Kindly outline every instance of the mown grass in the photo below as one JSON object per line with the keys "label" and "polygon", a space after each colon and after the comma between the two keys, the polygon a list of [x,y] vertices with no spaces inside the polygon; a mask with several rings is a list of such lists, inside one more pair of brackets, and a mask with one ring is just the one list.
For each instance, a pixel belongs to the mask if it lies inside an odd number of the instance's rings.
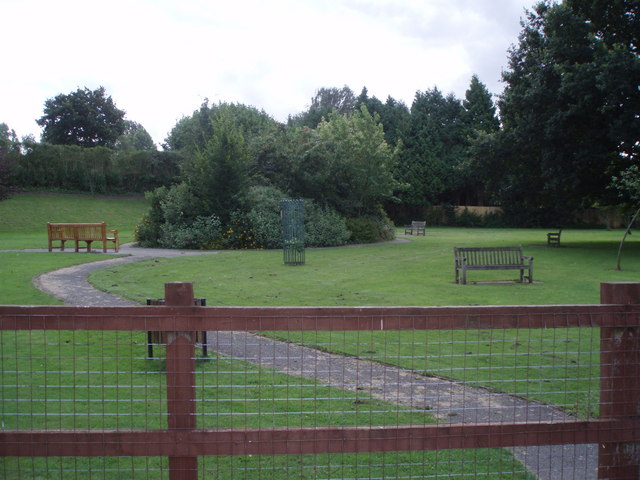
{"label": "mown grass", "polygon": [[20,193],[0,202],[0,249],[48,248],[46,222],[106,222],[108,228],[118,230],[122,243],[133,241],[135,227],[148,208],[148,202],[142,197],[112,197],[66,194],[44,193]]}
{"label": "mown grass", "polygon": [[[213,255],[172,259],[155,259],[97,271],[92,274],[91,281],[96,286],[141,303],[147,298],[162,297],[164,281],[192,281],[199,297],[206,297],[209,305],[314,305],[337,306],[388,305],[493,305],[518,304],[580,304],[599,303],[599,286],[601,282],[636,281],[640,276],[640,239],[633,236],[624,248],[623,271],[615,271],[615,256],[622,231],[590,230],[569,230],[563,232],[563,247],[550,249],[544,246],[546,230],[526,229],[476,229],[432,228],[427,237],[414,237],[403,243],[328,249],[307,249],[305,266],[287,266],[283,264],[282,251],[228,251]],[[517,271],[473,272],[469,274],[470,285],[454,284],[453,246],[501,246],[522,244],[525,254],[534,257],[534,284],[507,282],[517,278]]]}
{"label": "mown grass", "polygon": [[[146,359],[145,332],[4,331],[0,336],[2,428],[95,429],[164,428],[166,424],[165,386],[162,361]],[[435,420],[426,412],[417,412],[383,402],[358,391],[349,392],[227,358],[215,357],[198,365],[198,426],[205,428],[346,425],[370,425],[430,423]],[[506,450],[498,449],[466,451],[373,453],[369,454],[238,457],[218,457],[202,459],[201,478],[262,478],[264,471],[269,478],[404,478],[450,474],[447,478],[466,478],[473,474],[495,478],[531,478]],[[145,205],[135,200],[98,199],[63,195],[24,195],[0,203],[0,249],[46,248],[46,221],[106,221],[110,228],[120,229],[124,242],[132,238],[133,229]],[[208,302],[236,304],[265,298],[264,292],[270,292],[275,305],[295,299],[294,284],[309,274],[308,268],[279,270],[272,276],[274,259],[277,266],[280,252],[225,252],[213,257],[227,261],[228,277],[217,278],[217,284],[225,287],[226,300],[207,289]],[[0,464],[3,478],[63,478],[100,472],[100,478],[167,478],[167,459],[89,458],[2,458]],[[0,304],[52,304],[60,302],[39,292],[29,283],[35,275],[64,266],[105,258],[101,255],[0,252],[1,276]],[[146,273],[116,269],[94,278],[94,282],[118,281],[102,288],[121,290],[127,284],[136,299],[162,296],[162,281],[194,280],[191,270],[195,264],[177,262],[174,266],[163,259],[141,264]],[[332,274],[318,270],[317,277],[324,277],[324,283],[305,284],[316,289],[315,297],[298,290],[299,300],[289,304],[330,304],[322,290],[329,287]],[[341,290],[350,282],[348,262],[357,260],[361,249],[348,250],[355,258],[335,256],[339,250],[327,250],[344,271]],[[378,296],[373,285],[369,293],[346,296],[340,289],[332,292],[338,305]],[[259,278],[263,294],[250,295],[244,300],[235,294],[254,288]],[[129,275],[156,278],[152,282],[130,283]],[[234,266],[243,268],[263,262],[262,273],[250,268],[242,274]],[[196,280],[197,289],[210,281]],[[384,278],[372,283],[384,288]],[[200,275],[212,275],[200,269]],[[335,263],[324,266],[331,270]],[[238,280],[235,287],[227,284]]]}
{"label": "mown grass", "polygon": [[[100,288],[108,289],[136,301],[162,296],[163,283],[167,281],[193,281],[198,297],[206,297],[208,305],[322,305],[328,306],[392,305],[425,305],[598,304],[600,282],[636,281],[640,272],[640,242],[634,237],[625,247],[623,271],[614,271],[615,257],[621,232],[601,230],[569,230],[563,232],[563,246],[557,249],[545,247],[546,231],[533,229],[476,229],[432,228],[427,237],[413,238],[404,243],[344,248],[307,250],[306,264],[302,266],[284,266],[281,251],[235,251],[195,258],[157,259],[94,272],[90,280]],[[302,343],[334,352],[358,356],[430,374],[466,381],[472,377],[475,384],[558,406],[582,417],[598,416],[599,332],[595,329],[554,329],[534,331],[503,331],[496,340],[486,339],[495,332],[401,332],[392,343],[384,332],[370,332],[371,337],[367,344],[384,345],[384,349],[362,347],[361,337],[352,334],[336,337],[327,332],[271,333],[274,338]],[[455,285],[452,254],[453,246],[485,246],[522,245],[526,254],[534,257],[534,285],[510,282],[519,275],[514,271],[470,272],[470,285]]]}

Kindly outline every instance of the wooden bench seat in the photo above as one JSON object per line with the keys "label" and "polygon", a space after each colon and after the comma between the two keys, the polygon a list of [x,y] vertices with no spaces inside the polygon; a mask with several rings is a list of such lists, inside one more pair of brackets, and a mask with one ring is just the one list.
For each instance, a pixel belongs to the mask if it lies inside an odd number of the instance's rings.
{"label": "wooden bench seat", "polygon": [[[470,247],[466,248],[454,247],[455,275],[456,283],[467,284],[467,272],[473,270],[520,270],[520,282],[524,282],[525,277],[531,284],[533,281],[533,257],[523,255],[522,247]],[[528,269],[528,275],[524,274]]]}
{"label": "wooden bench seat", "polygon": [[[107,230],[105,222],[95,223],[54,223],[50,222],[47,224],[48,234],[48,249],[50,252],[55,248],[65,251],[65,242],[70,241],[74,242],[75,248],[75,252],[79,252],[81,247],[79,242],[85,242],[87,252],[91,253],[92,242],[101,242],[103,252],[106,253],[109,244],[112,243],[115,252],[119,252],[119,239],[117,230]],[[54,245],[54,242],[60,242],[60,245]]]}
{"label": "wooden bench seat", "polygon": [[560,245],[560,241],[562,229],[560,229],[556,232],[551,232],[547,233],[547,238],[548,246],[555,247],[559,247]]}
{"label": "wooden bench seat", "polygon": [[405,226],[405,234],[413,235],[414,231],[417,236],[421,235],[426,236],[426,221],[412,221],[411,225]]}

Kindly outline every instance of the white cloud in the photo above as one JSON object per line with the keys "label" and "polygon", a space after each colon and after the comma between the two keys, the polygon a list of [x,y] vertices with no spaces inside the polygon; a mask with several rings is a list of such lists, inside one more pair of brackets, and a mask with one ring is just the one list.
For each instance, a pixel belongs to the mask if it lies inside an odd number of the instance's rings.
{"label": "white cloud", "polygon": [[410,105],[416,92],[435,87],[462,97],[474,72],[494,93],[500,92],[499,74],[507,62],[508,45],[516,43],[524,8],[530,6],[527,0],[494,0],[485,3],[474,0],[272,0],[237,0],[233,2],[214,0],[114,0],[107,2],[24,0],[0,0],[0,41],[6,46],[3,73],[0,77],[0,122],[5,122],[21,136],[32,133],[38,138],[40,131],[34,121],[41,116],[45,99],[83,87],[105,86],[118,107],[127,111],[127,118],[142,123],[159,144],[178,119],[198,108],[204,99],[244,103],[260,107],[280,121],[305,109],[317,88],[349,86],[358,94],[365,85],[370,93],[384,101],[389,95]]}

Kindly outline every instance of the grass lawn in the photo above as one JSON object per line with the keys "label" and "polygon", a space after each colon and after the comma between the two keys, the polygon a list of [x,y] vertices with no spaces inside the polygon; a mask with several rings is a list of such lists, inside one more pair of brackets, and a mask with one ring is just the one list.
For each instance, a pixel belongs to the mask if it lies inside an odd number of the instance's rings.
{"label": "grass lawn", "polygon": [[[146,359],[145,333],[139,332],[0,331],[2,428],[97,429],[164,428],[166,424],[165,385],[162,361]],[[132,270],[111,269],[92,278],[95,283],[111,290],[131,289],[126,295],[141,301],[148,297],[162,297],[164,281],[195,280],[197,296],[206,296],[211,304],[318,304],[329,305],[374,304],[394,280],[403,276],[399,270],[386,281],[387,270],[413,265],[406,255],[420,255],[425,245],[415,242],[390,246],[399,248],[395,255],[386,246],[308,251],[308,264],[302,267],[282,267],[281,252],[223,252],[207,261],[206,265],[160,260],[141,263]],[[226,357],[214,357],[198,364],[198,426],[204,428],[346,425],[369,425],[433,423],[434,419],[427,411],[416,411],[378,400],[363,392],[335,389],[304,378],[285,374]],[[309,478],[415,478],[449,474],[448,478],[466,478],[470,475],[495,478],[531,478],[506,450],[498,449],[462,451],[377,453],[369,454],[204,458],[201,462],[202,478]],[[109,227],[120,230],[124,242],[133,238],[133,228],[146,208],[144,201],[57,195],[24,194],[0,203],[0,249],[46,248],[46,221],[106,221]],[[168,478],[166,459],[90,458],[0,458],[2,478],[64,478],[96,472],[103,478],[149,478]],[[0,252],[0,304],[54,304],[58,301],[35,290],[30,280],[39,273],[105,257],[88,254]],[[382,278],[370,278],[367,288],[352,285],[360,274],[370,275],[366,263]],[[411,269],[408,279],[417,293],[424,275]],[[400,305],[392,299],[411,298],[410,291],[401,298],[394,286],[386,301]],[[351,271],[353,261],[360,265],[359,270]]]}
{"label": "grass lawn", "polygon": [[[90,279],[95,285],[136,301],[163,296],[164,281],[193,281],[197,297],[207,298],[207,305],[325,305],[330,306],[399,305],[598,304],[600,282],[635,281],[640,278],[640,241],[634,237],[625,245],[623,271],[614,271],[615,257],[621,232],[601,230],[564,230],[561,248],[546,248],[546,230],[524,229],[478,229],[432,228],[428,237],[411,237],[408,242],[364,247],[307,250],[305,266],[283,266],[281,251],[237,251],[197,258],[157,259],[95,272]],[[582,417],[598,416],[599,337],[597,329],[555,329],[534,331],[396,332],[351,333],[337,336],[329,332],[275,332],[270,335],[278,339],[310,345],[321,349],[365,358],[429,374],[457,379],[559,406]],[[470,272],[470,285],[455,285],[452,254],[453,246],[487,246],[492,245],[523,245],[525,254],[534,257],[534,284],[503,283],[518,277],[514,271]]]}
{"label": "grass lawn", "polygon": [[[175,259],[156,259],[97,271],[92,274],[91,282],[96,286],[141,303],[147,298],[162,297],[164,281],[193,281],[197,297],[206,297],[209,305],[313,305],[336,306],[389,305],[443,305],[580,304],[599,303],[599,282],[632,281],[640,280],[640,238],[630,237],[625,246],[621,272],[614,271],[617,248],[622,232],[601,230],[563,230],[563,246],[559,248],[546,248],[546,231],[533,229],[481,229],[431,228],[427,237],[413,237],[404,243],[345,248],[307,249],[305,266],[284,266],[281,251],[228,251],[202,257],[186,257]],[[453,246],[502,246],[523,245],[525,255],[534,256],[534,284],[494,283],[489,281],[515,280],[518,275],[517,271],[482,271],[469,273],[469,281],[478,284],[458,285],[454,283]]]}
{"label": "grass lawn", "polygon": [[106,222],[108,229],[118,229],[121,243],[133,241],[135,227],[148,208],[148,203],[144,198],[123,196],[119,197],[42,193],[22,193],[0,202],[0,249],[47,248],[47,222]]}
{"label": "grass lawn", "polygon": [[[146,298],[162,298],[165,281],[193,281],[196,296],[207,298],[207,305],[313,305],[336,306],[387,305],[598,304],[600,282],[640,280],[640,238],[633,234],[626,243],[621,272],[613,270],[621,231],[591,230],[563,230],[561,248],[546,248],[546,230],[429,228],[429,235],[394,244],[328,249],[308,249],[304,266],[283,266],[282,251],[226,251],[215,255],[150,260],[93,272],[91,282],[98,287],[144,304]],[[3,422],[23,428],[162,428],[166,420],[163,407],[164,381],[161,362],[145,359],[144,333],[82,332],[4,332],[1,338]],[[431,375],[453,378],[559,406],[582,417],[598,416],[598,329],[555,329],[551,330],[412,332],[271,332],[272,337],[394,365]],[[221,357],[200,364],[198,378],[203,401],[199,403],[199,426],[213,428],[236,426],[397,424],[432,422],[428,412],[409,411],[362,394],[317,385],[313,382]],[[273,478],[287,478],[288,474],[321,478],[369,476],[391,478],[434,474],[433,468],[457,475],[473,472],[499,472],[507,465],[505,478],[527,478],[524,472],[512,477],[514,459],[504,451],[432,452],[363,455],[203,459],[206,478],[234,478],[234,467],[243,468],[246,475],[256,470],[273,472]],[[146,208],[146,201],[55,195],[24,194],[0,203],[0,249],[46,247],[46,221],[103,221],[120,231],[124,241],[132,240],[135,225]],[[31,279],[39,273],[82,262],[106,258],[101,255],[0,252],[0,304],[49,304],[58,302],[32,288]],[[453,246],[501,246],[523,245],[525,254],[534,256],[534,285],[512,283],[517,271],[470,272],[470,285],[454,285]],[[48,472],[66,469],[129,469],[132,477],[146,477],[146,469],[166,474],[165,460],[82,459],[76,460],[2,459],[0,469],[6,478],[19,478],[15,472],[55,479]],[[16,382],[16,368],[29,362],[23,377]],[[119,478],[116,471],[103,477]]]}

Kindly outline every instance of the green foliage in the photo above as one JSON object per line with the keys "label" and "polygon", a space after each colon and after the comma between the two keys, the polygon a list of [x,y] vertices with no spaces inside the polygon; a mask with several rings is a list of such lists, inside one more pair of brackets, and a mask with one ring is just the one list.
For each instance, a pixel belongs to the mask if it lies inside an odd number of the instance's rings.
{"label": "green foliage", "polygon": [[184,156],[178,152],[149,150],[133,150],[131,151],[120,151],[111,156],[112,167],[111,169],[112,187],[110,191],[115,192],[142,192],[149,191],[161,186],[167,186],[178,182],[180,177],[180,166],[184,161]]}
{"label": "green foliage", "polygon": [[395,238],[395,230],[393,225],[389,219],[383,215],[371,216],[351,218],[346,219],[346,225],[350,233],[349,242],[357,244],[373,243],[383,241],[388,241]]}
{"label": "green foliage", "polygon": [[364,215],[374,212],[383,202],[391,197],[396,184],[393,177],[394,159],[393,153],[384,138],[384,134],[378,115],[371,116],[364,105],[360,111],[355,112],[349,117],[332,113],[327,121],[322,121],[317,129],[319,145],[326,172],[324,195],[327,205],[331,206],[344,215]]}
{"label": "green foliage", "polygon": [[309,247],[317,247],[340,246],[346,244],[349,239],[350,234],[344,217],[334,210],[328,207],[319,206],[314,201],[307,201],[305,204],[305,245]]}
{"label": "green foliage", "polygon": [[115,173],[112,162],[112,151],[104,147],[84,148],[74,145],[52,145],[40,143],[25,143],[26,152],[19,160],[17,171],[17,185],[38,188],[52,188],[70,191],[83,191],[101,194],[112,192]]}
{"label": "green foliage", "polygon": [[389,96],[384,104],[380,100],[375,97],[369,97],[365,86],[357,99],[356,108],[358,111],[364,105],[372,115],[377,114],[384,129],[385,139],[390,146],[397,146],[406,133],[410,122],[410,115],[409,110],[403,102],[399,102]]}
{"label": "green foliage", "polygon": [[371,115],[367,110],[363,104],[360,109],[347,116],[333,112],[314,129],[306,128],[288,128],[271,132],[263,139],[254,162],[254,172],[293,198],[313,199],[317,203],[331,207],[343,215],[362,215],[376,210],[380,204],[391,197],[396,184],[393,175],[395,160],[394,153],[385,140],[383,130],[378,114]]}
{"label": "green foliage", "polygon": [[465,94],[465,98],[462,103],[464,110],[463,118],[472,131],[478,131],[488,133],[493,133],[499,130],[500,125],[496,113],[496,109],[491,97],[490,93],[486,87],[479,79],[477,75],[473,75],[470,85]]}
{"label": "green foliage", "polygon": [[115,144],[115,150],[126,152],[139,151],[155,151],[156,147],[151,136],[142,125],[136,122],[126,120],[124,134],[119,137]]}
{"label": "green foliage", "polygon": [[503,215],[502,213],[489,213],[482,215],[472,212],[465,208],[461,213],[456,214],[455,211],[447,212],[447,225],[452,226],[463,227],[470,228],[468,227],[497,228],[504,227],[506,226]]}
{"label": "green foliage", "polygon": [[225,228],[222,239],[222,248],[231,249],[255,249],[260,248],[251,219],[244,215],[243,212],[235,211],[231,213],[229,222]]}
{"label": "green foliage", "polygon": [[16,158],[16,184],[21,187],[54,189],[65,191],[80,191],[103,194],[141,192],[163,185],[167,185],[177,180],[179,173],[179,165],[183,158],[179,153],[173,152],[143,151],[115,151],[104,147],[84,148],[72,145],[54,145],[31,142],[23,142],[25,150],[24,154]]}
{"label": "green foliage", "polygon": [[314,129],[318,126],[323,119],[328,119],[329,115],[335,112],[341,115],[347,115],[355,111],[356,105],[356,98],[353,92],[347,85],[341,88],[322,88],[318,89],[315,95],[311,100],[311,104],[308,111],[289,118],[288,125],[295,127],[306,127]]}
{"label": "green foliage", "polygon": [[118,139],[125,131],[124,111],[118,109],[110,96],[107,96],[104,87],[100,87],[92,91],[85,87],[69,94],[61,94],[45,101],[44,114],[37,122],[43,129],[42,140],[47,143],[59,145],[75,145],[85,147],[112,147]]}
{"label": "green foliage", "polygon": [[461,171],[467,160],[468,129],[464,121],[465,112],[460,101],[451,94],[445,97],[438,88],[417,93],[411,108],[411,121],[408,132],[404,139],[404,147],[400,154],[396,176],[401,183],[408,185],[407,189],[398,195],[406,205],[425,206],[436,204],[464,185]]}
{"label": "green foliage", "polygon": [[20,154],[20,144],[14,131],[9,129],[8,125],[4,123],[0,123],[0,201],[8,197],[14,184],[14,180],[16,173],[17,164]]}
{"label": "green foliage", "polygon": [[167,197],[168,191],[167,187],[160,187],[151,192],[147,192],[145,196],[150,205],[149,210],[142,217],[136,227],[135,232],[135,238],[139,246],[144,247],[158,247],[160,239],[162,226],[164,222],[164,218],[163,203]]}
{"label": "green foliage", "polygon": [[597,29],[598,19],[586,18],[568,4],[553,4],[547,2],[538,4],[533,12],[528,12],[518,44],[510,53],[509,69],[502,75],[507,86],[499,103],[503,130],[494,138],[499,145],[493,150],[500,155],[486,158],[485,170],[494,176],[494,182],[500,186],[498,193],[507,218],[519,219],[525,225],[561,225],[569,222],[576,209],[596,203],[605,204],[614,201],[607,186],[611,177],[634,161],[638,127],[637,111],[640,107],[637,78],[640,74],[640,58],[627,48],[617,45],[609,46],[601,40]]}
{"label": "green foliage", "polygon": [[209,106],[209,102],[206,98],[200,108],[189,117],[183,117],[173,128],[166,139],[165,148],[174,151],[181,151],[191,156],[205,148],[209,140],[214,136],[217,123],[220,117],[229,118],[242,136],[248,139],[256,139],[277,127],[276,123],[268,114],[253,107],[240,104],[221,103]]}
{"label": "green foliage", "polygon": [[261,248],[273,249],[282,247],[283,234],[282,225],[282,220],[280,215],[281,209],[281,201],[288,198],[286,194],[274,187],[268,186],[254,186],[249,188],[243,203],[247,221],[251,226],[251,230],[255,238],[255,245]]}
{"label": "green foliage", "polygon": [[193,162],[184,166],[183,171],[184,182],[188,185],[191,195],[199,201],[199,214],[209,214],[214,211],[224,223],[229,221],[231,213],[236,210],[249,185],[249,154],[241,131],[227,111],[223,110],[219,112],[213,120],[213,135],[206,143],[203,149],[196,152]]}
{"label": "green foliage", "polygon": [[164,223],[161,228],[159,246],[166,248],[189,249],[210,249],[217,248],[220,244],[223,231],[220,220],[213,215],[208,217],[196,217],[190,224],[174,223]]}
{"label": "green foliage", "polygon": [[[208,218],[201,211],[199,202],[185,183],[168,187],[160,187],[146,195],[151,204],[149,211],[141,220],[136,229],[136,239],[142,247],[154,247],[161,246],[167,248],[201,248],[205,245],[194,245],[190,238],[206,239],[209,244],[212,240],[204,235],[197,235],[192,232],[193,224],[200,218]],[[180,245],[190,245],[181,247],[171,245],[172,240],[178,241]],[[201,226],[198,230],[207,229]]]}

